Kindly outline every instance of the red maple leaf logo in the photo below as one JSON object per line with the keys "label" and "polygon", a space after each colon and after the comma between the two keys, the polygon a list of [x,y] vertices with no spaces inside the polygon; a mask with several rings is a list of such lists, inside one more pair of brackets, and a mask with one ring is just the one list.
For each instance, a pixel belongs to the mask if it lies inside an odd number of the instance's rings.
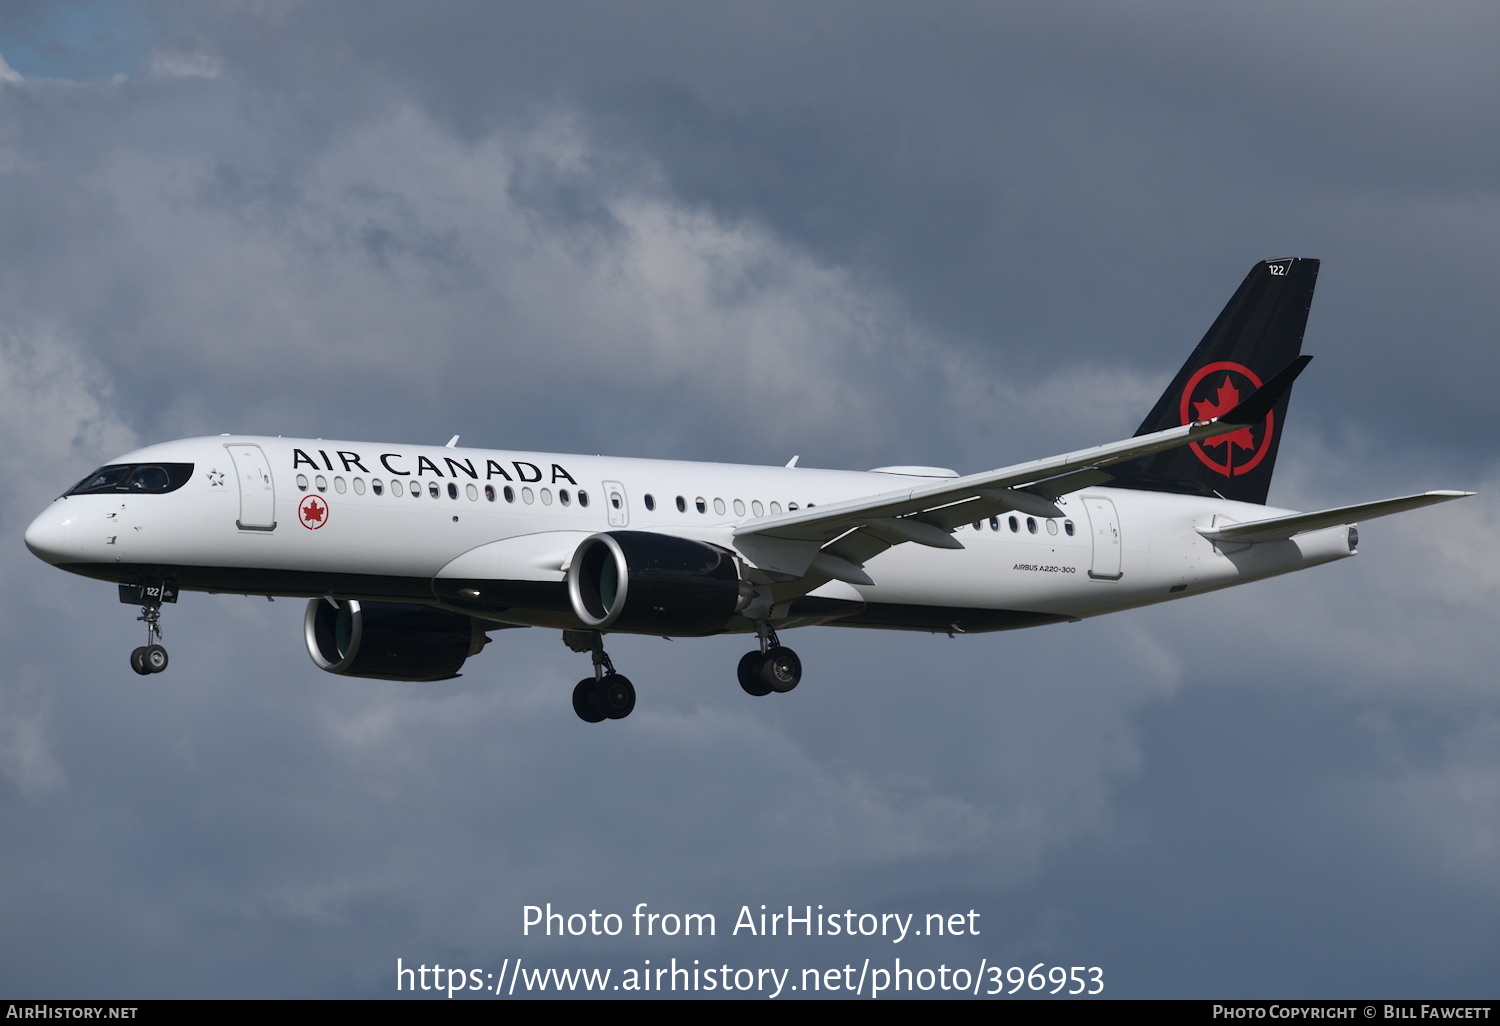
{"label": "red maple leaf logo", "polygon": [[[1242,399],[1227,373],[1218,389],[1215,400],[1194,400],[1195,417],[1200,420],[1206,420],[1223,415],[1233,409]],[[1230,432],[1209,438],[1198,444],[1206,446],[1214,446],[1232,444],[1243,449],[1253,450],[1257,447],[1249,426]]]}
{"label": "red maple leaf logo", "polygon": [[[1180,396],[1180,417],[1183,424],[1224,416],[1241,401],[1241,389],[1234,383],[1242,379],[1245,390],[1259,389],[1263,383],[1253,371],[1241,364],[1231,361],[1218,361],[1201,367],[1189,379]],[[1252,426],[1230,431],[1190,445],[1189,449],[1204,466],[1215,473],[1228,477],[1251,472],[1271,450],[1275,432],[1275,414],[1268,411],[1263,421]],[[1194,399],[1200,393],[1200,386],[1207,390],[1214,375],[1224,375],[1213,399]],[[1222,457],[1218,460],[1205,449],[1210,446],[1221,449]],[[1249,450],[1249,456],[1236,466],[1235,456],[1244,450]],[[1258,428],[1259,443],[1251,432]]]}
{"label": "red maple leaf logo", "polygon": [[305,521],[321,522],[325,516],[326,510],[315,498],[310,498],[306,504],[302,507],[302,514]]}

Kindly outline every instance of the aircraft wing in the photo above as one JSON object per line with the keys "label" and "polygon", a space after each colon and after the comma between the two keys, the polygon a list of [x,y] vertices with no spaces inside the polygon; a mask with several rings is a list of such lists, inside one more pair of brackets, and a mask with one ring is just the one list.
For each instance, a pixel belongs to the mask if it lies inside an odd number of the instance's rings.
{"label": "aircraft wing", "polygon": [[760,569],[798,579],[801,592],[833,578],[855,584],[874,583],[861,568],[868,559],[896,544],[911,542],[941,548],[963,548],[952,532],[960,525],[1014,510],[1046,517],[1063,515],[1053,502],[1058,496],[1111,480],[1104,468],[1259,423],[1312,357],[1302,355],[1231,410],[1220,416],[1086,449],[954,479],[945,479],[848,501],[820,506],[746,523],[734,531],[734,545]]}
{"label": "aircraft wing", "polygon": [[1475,494],[1471,492],[1443,490],[1257,521],[1229,524],[1214,528],[1201,528],[1198,533],[1213,541],[1240,542],[1248,543],[1289,539],[1295,535],[1328,527],[1349,524]]}

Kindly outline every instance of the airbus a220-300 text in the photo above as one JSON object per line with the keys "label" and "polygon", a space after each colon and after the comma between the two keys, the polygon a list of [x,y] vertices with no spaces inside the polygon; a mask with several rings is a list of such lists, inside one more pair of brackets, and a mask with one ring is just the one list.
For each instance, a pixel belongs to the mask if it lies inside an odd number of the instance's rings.
{"label": "airbus a220-300 text", "polygon": [[336,674],[415,682],[449,679],[503,627],[559,629],[568,647],[592,656],[593,673],[572,688],[573,709],[587,722],[623,718],[635,707],[635,688],[605,654],[604,636],[618,632],[671,637],[742,633],[757,641],[738,663],[739,684],[752,696],[791,691],[803,677],[799,657],[780,640],[788,628],[824,625],[968,634],[1065,622],[1250,582],[1350,556],[1357,550],[1356,522],[1471,494],[1442,490],[1305,513],[1265,505],[1293,380],[1310,359],[1299,352],[1318,270],[1316,259],[1277,259],[1256,265],[1132,438],[976,474],[909,465],[860,472],[564,455],[350,442],[230,436],[173,441],[126,454],[89,475],[36,518],[25,534],[31,551],[63,570],[118,583],[122,601],[140,605],[148,639],[129,659],[142,675],[166,669],[160,613],[182,590],[306,597],[305,642],[315,665]]}

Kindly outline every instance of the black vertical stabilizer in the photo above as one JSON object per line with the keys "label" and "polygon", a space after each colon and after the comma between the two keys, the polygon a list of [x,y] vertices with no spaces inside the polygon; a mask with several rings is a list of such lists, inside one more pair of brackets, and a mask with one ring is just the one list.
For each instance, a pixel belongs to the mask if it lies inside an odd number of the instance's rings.
{"label": "black vertical stabilizer", "polygon": [[[1287,258],[1261,262],[1253,268],[1135,434],[1140,435],[1223,414],[1299,356],[1320,262],[1315,259]],[[1150,456],[1116,468],[1114,486],[1149,490],[1219,494],[1227,499],[1265,504],[1291,392],[1286,393],[1260,423],[1197,443]]]}

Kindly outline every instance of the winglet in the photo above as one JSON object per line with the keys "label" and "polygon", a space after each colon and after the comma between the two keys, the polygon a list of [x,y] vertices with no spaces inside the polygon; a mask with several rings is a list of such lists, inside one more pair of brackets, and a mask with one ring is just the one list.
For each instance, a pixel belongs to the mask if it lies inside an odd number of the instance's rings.
{"label": "winglet", "polygon": [[1244,400],[1219,418],[1221,423],[1245,425],[1253,425],[1262,421],[1272,410],[1312,359],[1312,355],[1300,355]]}

